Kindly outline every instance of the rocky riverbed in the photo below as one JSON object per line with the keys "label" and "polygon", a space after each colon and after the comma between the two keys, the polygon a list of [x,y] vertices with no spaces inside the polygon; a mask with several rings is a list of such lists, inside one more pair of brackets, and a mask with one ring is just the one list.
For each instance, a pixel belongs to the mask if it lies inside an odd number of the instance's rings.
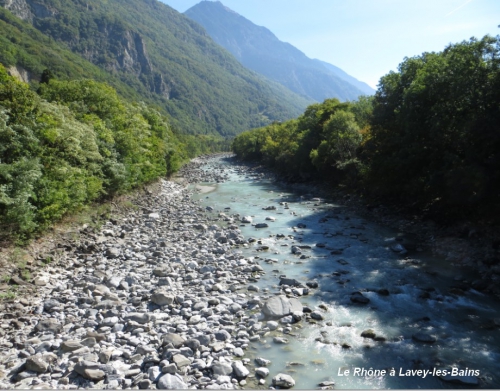
{"label": "rocky riverbed", "polygon": [[[307,307],[302,299],[317,294],[320,287],[316,279],[298,279],[275,275],[267,288],[258,283],[265,278],[265,263],[274,259],[243,255],[237,248],[255,248],[257,252],[266,251],[266,242],[242,235],[241,224],[262,224],[262,230],[274,220],[253,222],[251,216],[232,214],[230,210],[216,211],[209,203],[195,200],[193,192],[200,198],[214,187],[199,183],[222,183],[228,179],[227,166],[210,158],[200,158],[183,168],[176,182],[163,180],[133,200],[134,209],[114,215],[97,231],[85,226],[79,227],[78,238],[59,246],[63,251],[57,260],[36,271],[21,295],[0,305],[0,388],[101,389],[185,389],[291,388],[297,383],[290,373],[275,371],[267,355],[248,354],[253,345],[266,338],[277,346],[287,346],[301,328],[318,323],[332,327],[328,306]],[[382,289],[378,291],[354,291],[347,299],[348,304],[362,307],[369,303],[368,295],[384,297],[395,292]],[[312,249],[298,240],[288,248],[294,259],[306,261]],[[434,334],[420,331],[409,334],[407,339],[427,346],[436,342]],[[236,166],[235,171],[254,179],[264,178],[268,173]],[[368,328],[359,338],[380,344],[387,340]],[[479,383],[479,377],[466,375],[442,379],[474,385]],[[329,247],[328,243],[317,242],[316,249],[333,253],[343,250]],[[350,285],[343,269],[331,275],[345,285]],[[317,343],[330,346],[328,333],[322,330]],[[315,383],[321,389],[333,389],[333,380]],[[402,253],[407,242],[394,243],[392,252]],[[345,237],[363,242],[363,234]],[[272,217],[276,207],[265,212]],[[297,225],[297,235],[306,227]],[[341,348],[348,350],[352,347],[346,342]],[[348,262],[337,262],[346,270]],[[278,206],[288,212],[288,204]],[[492,323],[491,328],[498,331],[498,324]]]}
{"label": "rocky riverbed", "polygon": [[[276,323],[265,324],[259,309],[264,308],[269,319],[291,314],[298,320],[303,316],[302,307],[283,296],[266,303],[269,295],[259,293],[252,285],[264,271],[257,261],[239,256],[231,250],[234,245],[246,243],[237,225],[222,227],[211,222],[206,210],[192,200],[190,192],[182,185],[162,179],[154,193],[150,191],[135,200],[136,210],[124,216],[114,216],[97,232],[81,226],[79,246],[69,246],[59,261],[37,271],[30,284],[30,294],[2,304],[0,330],[0,388],[66,389],[87,388],[107,389],[136,388],[180,389],[189,388],[218,389],[241,388],[249,383],[291,387],[295,381],[287,374],[277,374],[268,380],[267,359],[261,358],[252,362],[244,358],[245,350],[253,340],[268,332]],[[213,169],[208,171],[199,169],[201,162],[196,160],[182,172],[184,182],[224,181],[224,170]]]}

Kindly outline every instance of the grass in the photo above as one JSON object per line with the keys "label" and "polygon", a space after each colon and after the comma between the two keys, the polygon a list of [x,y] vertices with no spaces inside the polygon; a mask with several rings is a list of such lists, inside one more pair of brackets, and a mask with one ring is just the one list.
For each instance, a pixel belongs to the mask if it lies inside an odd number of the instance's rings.
{"label": "grass", "polygon": [[13,300],[16,298],[17,294],[17,286],[12,286],[5,292],[1,292],[0,295],[0,301],[6,301]]}
{"label": "grass", "polygon": [[0,293],[0,301],[9,301],[15,299],[17,293],[15,289],[11,288],[6,292]]}

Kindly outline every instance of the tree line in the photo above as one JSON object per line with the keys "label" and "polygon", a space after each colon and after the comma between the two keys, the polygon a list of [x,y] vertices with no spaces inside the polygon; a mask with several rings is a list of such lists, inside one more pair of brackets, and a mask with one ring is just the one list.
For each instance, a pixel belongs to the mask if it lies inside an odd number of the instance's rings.
{"label": "tree line", "polygon": [[235,138],[232,148],[241,159],[257,159],[294,180],[322,179],[382,202],[392,202],[432,214],[447,221],[460,218],[497,220],[500,215],[500,37],[486,36],[480,40],[475,38],[448,46],[441,52],[424,53],[419,56],[404,59],[397,70],[381,77],[375,97],[363,97],[353,102],[340,103],[336,98],[312,105],[297,119],[271,125],[245,132]]}
{"label": "tree line", "polygon": [[132,103],[120,98],[115,90],[109,85],[91,80],[78,80],[62,81],[51,78],[51,72],[45,71],[36,93],[28,85],[8,75],[5,68],[0,65],[0,236],[27,238],[46,228],[66,214],[75,211],[92,202],[122,193],[162,176],[170,175],[180,167],[181,163],[194,156],[219,150],[224,147],[219,138],[211,136],[176,135],[165,116],[155,109],[143,103]]}

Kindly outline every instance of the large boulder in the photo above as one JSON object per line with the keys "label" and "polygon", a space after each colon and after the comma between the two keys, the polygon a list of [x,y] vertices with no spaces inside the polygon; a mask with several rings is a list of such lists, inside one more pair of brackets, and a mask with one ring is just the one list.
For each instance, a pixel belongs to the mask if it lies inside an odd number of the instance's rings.
{"label": "large boulder", "polygon": [[291,376],[286,374],[281,373],[273,377],[272,381],[272,385],[275,386],[282,388],[286,388],[287,389],[292,387],[295,385],[295,381]]}
{"label": "large boulder", "polygon": [[274,296],[267,300],[262,309],[262,313],[268,318],[278,319],[291,314],[296,311],[302,312],[303,307],[299,300],[292,298],[288,298],[282,294],[278,296]]}

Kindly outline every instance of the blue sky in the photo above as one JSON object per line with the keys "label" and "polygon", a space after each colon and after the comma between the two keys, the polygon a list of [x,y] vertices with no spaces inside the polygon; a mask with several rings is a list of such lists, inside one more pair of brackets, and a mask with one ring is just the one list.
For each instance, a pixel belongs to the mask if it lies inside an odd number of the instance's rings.
{"label": "blue sky", "polygon": [[[480,38],[487,34],[495,36],[500,34],[500,0],[222,0],[223,4],[258,25],[267,27],[281,40],[290,43],[312,58],[317,58],[337,66],[358,79],[364,81],[375,88],[380,78],[392,70],[396,70],[399,63],[406,57],[415,56],[427,51],[441,51],[450,43],[460,42],[474,36]],[[160,0],[182,13],[201,0]]]}

